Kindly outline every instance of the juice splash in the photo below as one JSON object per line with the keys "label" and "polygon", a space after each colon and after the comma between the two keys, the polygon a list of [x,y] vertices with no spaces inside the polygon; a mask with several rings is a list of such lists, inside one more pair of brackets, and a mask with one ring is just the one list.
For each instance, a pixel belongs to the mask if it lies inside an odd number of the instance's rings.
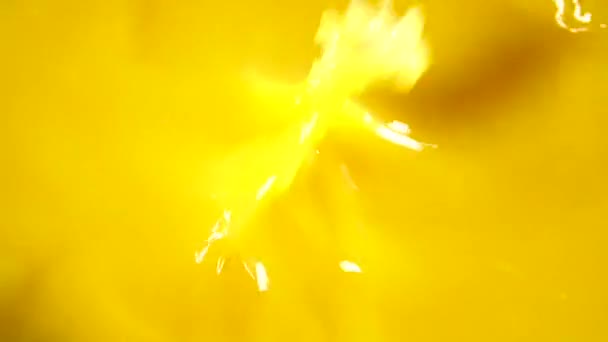
{"label": "juice splash", "polygon": [[[353,0],[343,15],[331,9],[323,14],[315,39],[322,51],[321,55],[313,64],[306,81],[299,87],[300,91],[293,99],[294,108],[286,108],[295,112],[293,126],[284,132],[275,143],[274,151],[252,151],[253,153],[270,154],[264,168],[271,171],[247,170],[248,176],[255,174],[260,180],[256,189],[238,189],[239,194],[233,197],[240,199],[230,203],[214,226],[204,246],[195,256],[197,264],[204,261],[210,249],[223,239],[234,250],[227,253],[220,252],[216,269],[218,274],[222,272],[226,259],[236,257],[258,285],[259,291],[267,291],[269,282],[263,263],[255,258],[245,258],[239,255],[238,236],[250,224],[254,215],[264,203],[287,191],[293,182],[296,175],[310,155],[316,153],[319,144],[325,137],[328,130],[337,125],[348,124],[360,126],[372,132],[378,137],[389,142],[418,152],[428,145],[409,137],[409,125],[400,122],[382,123],[352,99],[374,82],[391,80],[400,91],[408,91],[426,70],[429,63],[429,52],[423,36],[424,19],[421,8],[411,8],[401,17],[394,13],[391,1],[385,1],[379,6],[371,5],[363,1]],[[346,272],[353,272],[353,262],[349,267],[339,266]],[[357,273],[361,271],[357,265]]]}

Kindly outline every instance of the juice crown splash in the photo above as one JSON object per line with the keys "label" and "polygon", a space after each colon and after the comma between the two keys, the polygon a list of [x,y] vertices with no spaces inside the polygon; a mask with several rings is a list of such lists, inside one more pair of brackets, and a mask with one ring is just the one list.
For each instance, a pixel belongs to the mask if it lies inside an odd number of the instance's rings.
{"label": "juice crown splash", "polygon": [[378,7],[360,0],[351,2],[345,13],[341,15],[336,11],[326,11],[323,15],[314,41],[321,47],[322,56],[314,62],[308,81],[312,87],[324,86],[338,90],[347,97],[364,90],[370,83],[393,77],[399,87],[409,89],[426,70],[429,58],[426,46],[422,38],[424,22],[421,8],[411,8],[400,18],[393,12],[391,1],[385,1]]}
{"label": "juice crown splash", "polygon": [[[423,14],[420,8],[409,9],[402,17],[394,14],[391,1],[385,1],[378,6],[359,0],[353,0],[343,14],[330,10],[324,13],[314,41],[321,47],[321,56],[314,62],[307,79],[301,87],[302,91],[294,97],[294,108],[286,108],[300,115],[294,117],[293,127],[280,134],[274,145],[263,151],[254,151],[264,156],[265,164],[259,166],[260,170],[244,170],[248,175],[260,174],[254,185],[238,188],[239,194],[231,197],[239,199],[228,204],[214,226],[202,249],[195,254],[196,263],[201,263],[206,260],[211,249],[221,249],[228,245],[230,250],[218,252],[220,256],[215,260],[217,274],[221,273],[227,260],[237,260],[257,283],[259,292],[269,290],[269,277],[262,261],[254,257],[243,256],[238,241],[241,233],[251,227],[254,215],[264,203],[288,190],[296,175],[310,155],[316,152],[328,129],[345,121],[361,126],[388,142],[418,151],[429,145],[417,141],[409,136],[409,127],[402,122],[383,123],[378,121],[366,110],[352,99],[376,81],[392,80],[400,90],[409,90],[425,71],[429,63],[428,49],[423,39]],[[352,261],[344,260],[337,265],[345,272],[361,272],[361,268]]]}

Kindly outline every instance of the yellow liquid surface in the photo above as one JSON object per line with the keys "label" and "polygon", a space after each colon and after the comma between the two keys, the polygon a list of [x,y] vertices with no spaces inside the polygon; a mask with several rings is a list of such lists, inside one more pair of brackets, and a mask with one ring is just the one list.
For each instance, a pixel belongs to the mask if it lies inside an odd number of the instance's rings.
{"label": "yellow liquid surface", "polygon": [[[422,2],[426,20],[424,36],[431,50],[431,65],[408,94],[378,83],[357,99],[384,121],[398,120],[410,124],[413,138],[438,144],[439,148],[417,152],[397,147],[354,125],[335,126],[302,166],[287,192],[278,194],[252,212],[248,224],[240,226],[233,246],[241,257],[253,256],[263,261],[270,285],[264,293],[235,258],[227,258],[218,277],[215,262],[195,263],[194,257],[226,206],[244,202],[293,152],[283,138],[303,116],[294,108],[291,85],[304,81],[318,52],[313,41],[322,14],[327,8],[345,9],[343,2],[143,0],[124,1],[4,0],[0,6],[0,341],[161,341],[608,341],[608,181],[608,109],[608,31],[599,26],[608,20],[608,6],[600,0],[581,2],[585,12],[594,13],[587,32],[570,32],[555,22],[556,4],[548,0],[429,0]],[[565,4],[564,21],[574,26],[573,5]],[[265,87],[251,81],[259,74],[272,81]],[[397,3],[398,14],[409,4]]]}

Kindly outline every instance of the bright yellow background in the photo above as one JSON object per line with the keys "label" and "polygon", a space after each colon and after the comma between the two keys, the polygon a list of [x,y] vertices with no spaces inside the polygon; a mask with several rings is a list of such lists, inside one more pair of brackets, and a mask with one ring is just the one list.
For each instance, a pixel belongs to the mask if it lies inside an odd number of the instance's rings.
{"label": "bright yellow background", "polygon": [[[249,234],[251,252],[266,259],[273,289],[261,297],[239,267],[228,267],[225,276],[216,278],[212,265],[194,265],[194,255],[221,209],[210,193],[225,185],[243,187],[260,166],[260,156],[244,152],[275,144],[274,136],[290,121],[280,94],[258,94],[244,76],[251,70],[288,83],[303,79],[315,55],[313,38],[322,10],[337,3],[280,1],[134,0],[2,0],[0,6],[0,341],[604,341],[608,339],[607,251],[608,235],[608,139],[607,135],[608,31],[574,35],[555,26],[551,0],[429,0],[425,2],[434,64],[408,97],[380,89],[365,96],[365,102],[382,116],[409,122],[417,138],[439,144],[441,149],[418,154],[394,148],[360,132],[342,131],[332,133],[316,162],[297,181],[292,192],[263,211]],[[366,272],[351,278],[335,271],[342,252],[360,258]],[[362,191],[353,198],[336,178],[341,162],[347,162]],[[598,0],[585,2],[597,21],[608,17],[608,7]]]}

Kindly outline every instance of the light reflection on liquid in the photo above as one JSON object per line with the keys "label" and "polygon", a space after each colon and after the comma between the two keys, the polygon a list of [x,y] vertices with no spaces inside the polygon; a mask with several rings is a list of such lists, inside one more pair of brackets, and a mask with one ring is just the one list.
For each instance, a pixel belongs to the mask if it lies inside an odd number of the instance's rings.
{"label": "light reflection on liquid", "polygon": [[[572,18],[579,24],[586,25],[581,27],[575,27],[571,26],[566,23],[565,15],[567,7],[566,0],[553,0],[553,1],[557,8],[557,11],[555,15],[555,20],[558,25],[563,28],[573,33],[577,33],[590,31],[593,27],[589,25],[592,23],[592,13],[584,11],[581,4],[579,0],[572,0],[571,4],[573,7]],[[596,26],[602,29],[606,28],[607,24],[602,23]]]}

